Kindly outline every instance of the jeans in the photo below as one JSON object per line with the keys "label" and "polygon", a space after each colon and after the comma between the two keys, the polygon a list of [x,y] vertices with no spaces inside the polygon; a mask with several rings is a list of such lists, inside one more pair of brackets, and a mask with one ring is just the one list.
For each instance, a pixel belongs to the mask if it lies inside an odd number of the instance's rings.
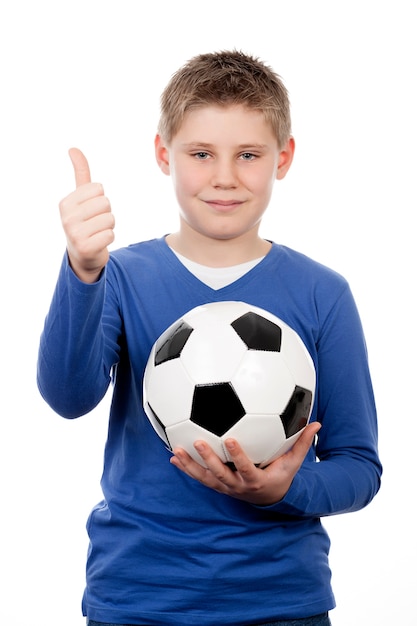
{"label": "jeans", "polygon": [[[331,626],[331,623],[327,613],[325,613],[307,618],[298,619],[282,620],[260,624],[254,624],[251,626]],[[87,619],[87,626],[135,626],[126,624],[126,625],[97,622],[92,620]]]}

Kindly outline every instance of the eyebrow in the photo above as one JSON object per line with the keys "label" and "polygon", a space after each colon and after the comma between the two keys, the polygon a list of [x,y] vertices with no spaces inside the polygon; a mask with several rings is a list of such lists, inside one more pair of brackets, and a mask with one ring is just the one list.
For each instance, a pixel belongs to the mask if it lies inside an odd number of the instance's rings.
{"label": "eyebrow", "polygon": [[[182,148],[194,149],[199,149],[204,148],[209,149],[213,149],[215,146],[212,144],[204,142],[193,142],[187,143],[182,144]],[[244,143],[246,144],[241,144],[237,146],[237,150],[247,150],[252,149],[263,150],[267,148],[267,144],[251,143]]]}

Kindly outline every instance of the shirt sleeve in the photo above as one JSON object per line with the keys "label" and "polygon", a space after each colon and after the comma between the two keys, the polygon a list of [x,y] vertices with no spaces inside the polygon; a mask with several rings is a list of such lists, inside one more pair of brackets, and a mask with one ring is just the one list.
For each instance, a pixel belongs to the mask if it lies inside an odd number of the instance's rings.
{"label": "shirt sleeve", "polygon": [[361,323],[351,290],[347,285],[321,323],[317,344],[317,378],[316,419],[323,425],[317,436],[317,443],[307,456],[284,499],[270,508],[281,514],[305,517],[320,517],[358,510],[366,506],[379,490],[382,471],[377,445],[377,415],[368,362],[367,350]]}
{"label": "shirt sleeve", "polygon": [[106,283],[106,268],[95,284],[86,284],[79,280],[72,270],[65,255],[41,336],[37,364],[37,383],[41,395],[54,411],[66,418],[78,417],[92,410],[103,398],[110,384],[112,368],[118,361],[119,350],[118,341],[121,325],[115,304],[112,314],[103,315],[105,296],[107,301],[111,299],[107,297],[110,288]]}

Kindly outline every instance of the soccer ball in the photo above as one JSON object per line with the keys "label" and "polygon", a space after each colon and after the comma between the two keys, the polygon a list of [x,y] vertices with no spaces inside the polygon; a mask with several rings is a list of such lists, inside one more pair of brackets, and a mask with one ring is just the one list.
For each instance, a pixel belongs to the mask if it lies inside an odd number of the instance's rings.
{"label": "soccer ball", "polygon": [[228,437],[235,438],[255,465],[263,468],[288,450],[300,435],[310,418],[314,398],[316,379],[314,364],[299,335],[283,321],[262,309],[237,300],[204,304],[191,310],[165,330],[152,347],[145,371],[143,387],[145,412],[156,432],[170,451],[178,446],[184,449],[200,464],[205,464],[192,445],[198,439],[206,440],[223,462],[233,465],[223,443]]}

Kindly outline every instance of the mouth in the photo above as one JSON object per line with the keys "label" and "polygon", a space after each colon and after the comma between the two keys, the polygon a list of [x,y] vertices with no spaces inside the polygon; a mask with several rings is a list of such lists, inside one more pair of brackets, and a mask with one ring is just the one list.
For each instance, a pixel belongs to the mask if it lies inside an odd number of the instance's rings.
{"label": "mouth", "polygon": [[205,200],[205,203],[217,211],[224,212],[230,211],[238,207],[243,204],[243,201],[238,200],[234,199],[228,200],[223,200],[217,199],[215,200]]}

